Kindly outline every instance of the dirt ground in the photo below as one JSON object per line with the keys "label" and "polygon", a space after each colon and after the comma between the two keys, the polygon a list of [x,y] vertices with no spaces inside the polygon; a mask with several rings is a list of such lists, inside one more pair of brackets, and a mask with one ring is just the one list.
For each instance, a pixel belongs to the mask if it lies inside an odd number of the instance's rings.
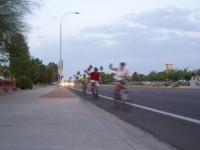
{"label": "dirt ground", "polygon": [[56,87],[54,91],[51,92],[41,96],[39,97],[43,98],[75,98],[75,96],[65,88],[61,87]]}

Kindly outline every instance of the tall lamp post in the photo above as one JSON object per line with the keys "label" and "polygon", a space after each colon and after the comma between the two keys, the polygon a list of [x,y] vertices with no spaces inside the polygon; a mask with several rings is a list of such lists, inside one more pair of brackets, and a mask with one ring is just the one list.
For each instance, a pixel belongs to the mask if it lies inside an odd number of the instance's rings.
{"label": "tall lamp post", "polygon": [[68,14],[72,14],[70,13],[75,14],[79,14],[79,12],[67,12],[69,13],[65,13],[62,17],[60,21],[60,59],[58,63],[59,68],[58,69],[58,74],[60,74],[59,79],[61,85],[61,75],[63,66],[63,62],[61,60],[61,56],[62,42],[62,20],[64,17],[65,16]]}

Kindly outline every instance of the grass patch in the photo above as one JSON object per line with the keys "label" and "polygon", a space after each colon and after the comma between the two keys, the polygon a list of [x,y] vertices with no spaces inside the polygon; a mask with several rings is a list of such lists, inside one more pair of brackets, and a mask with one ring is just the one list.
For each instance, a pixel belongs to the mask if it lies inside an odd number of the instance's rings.
{"label": "grass patch", "polygon": [[156,87],[163,87],[163,84],[156,84]]}
{"label": "grass patch", "polygon": [[46,84],[33,84],[33,88],[39,88],[48,87],[50,85]]}
{"label": "grass patch", "polygon": [[183,86],[188,86],[188,84],[184,83],[177,83],[172,86],[173,88]]}

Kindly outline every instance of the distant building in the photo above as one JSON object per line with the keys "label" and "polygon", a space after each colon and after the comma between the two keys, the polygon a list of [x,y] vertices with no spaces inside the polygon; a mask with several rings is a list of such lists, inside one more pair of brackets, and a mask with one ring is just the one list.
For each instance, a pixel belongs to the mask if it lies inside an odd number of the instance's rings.
{"label": "distant building", "polygon": [[171,63],[167,63],[166,66],[166,71],[169,71],[174,70],[174,64]]}

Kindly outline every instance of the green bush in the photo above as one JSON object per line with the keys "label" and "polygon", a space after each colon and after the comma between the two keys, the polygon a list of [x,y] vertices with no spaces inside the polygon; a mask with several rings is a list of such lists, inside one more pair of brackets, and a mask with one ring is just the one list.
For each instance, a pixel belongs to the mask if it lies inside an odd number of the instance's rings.
{"label": "green bush", "polygon": [[156,84],[157,87],[163,87],[163,85],[161,84]]}
{"label": "green bush", "polygon": [[178,84],[174,84],[172,87],[175,88],[180,86]]}
{"label": "green bush", "polygon": [[20,88],[21,89],[32,89],[33,88],[32,81],[28,78],[25,76],[20,76],[22,77],[18,77],[16,80],[16,86]]}
{"label": "green bush", "polygon": [[177,83],[172,86],[173,87],[177,87],[184,86],[188,86],[188,84],[184,83]]}

